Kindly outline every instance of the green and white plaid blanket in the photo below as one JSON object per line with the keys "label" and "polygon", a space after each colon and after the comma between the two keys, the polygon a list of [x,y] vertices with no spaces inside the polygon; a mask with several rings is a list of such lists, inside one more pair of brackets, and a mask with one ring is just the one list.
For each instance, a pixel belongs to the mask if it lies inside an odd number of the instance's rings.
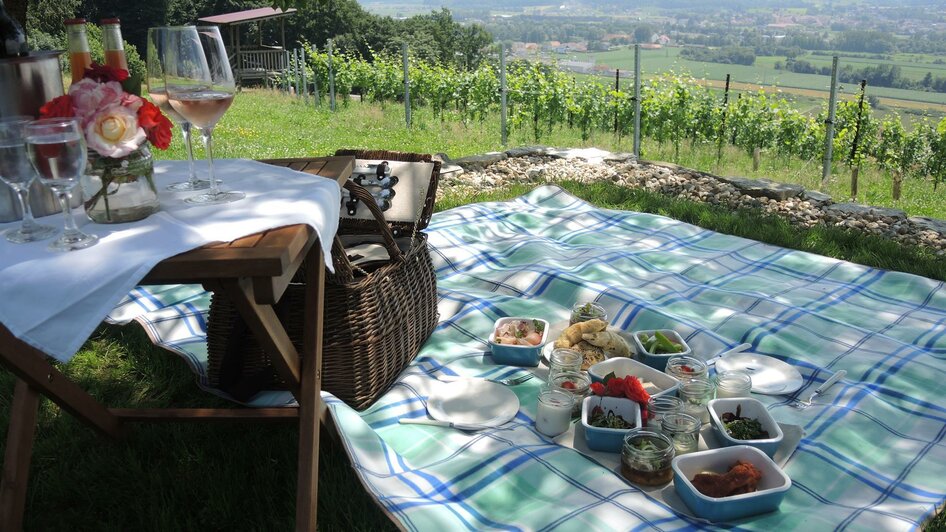
{"label": "green and white plaid blanket", "polygon": [[[880,270],[712,232],[661,216],[599,209],[547,185],[513,201],[470,205],[436,214],[428,232],[438,278],[440,325],[395,386],[367,411],[359,414],[331,396],[326,397],[356,471],[366,488],[405,530],[624,530],[702,527],[706,524],[681,515],[575,451],[556,445],[533,429],[539,378],[513,388],[523,406],[514,420],[499,428],[470,433],[445,428],[397,424],[400,417],[426,417],[425,400],[433,380],[442,375],[507,376],[524,370],[493,364],[486,341],[495,320],[504,316],[536,316],[555,322],[566,319],[575,301],[597,301],[608,310],[613,325],[627,331],[671,327],[680,332],[697,354],[707,357],[745,341],[752,344],[754,352],[775,356],[799,368],[806,385],[793,396],[760,396],[778,422],[803,425],[806,435],[784,469],[794,482],[779,511],[732,523],[752,530],[914,529],[946,499],[946,292],[942,283],[911,275]],[[137,318],[160,344],[184,356],[205,384],[204,320],[210,299],[197,286],[137,289],[110,317],[117,322]],[[844,368],[848,376],[807,411],[788,407],[795,396],[805,396],[833,373]],[[282,404],[290,399],[275,392],[258,397],[257,404]]]}

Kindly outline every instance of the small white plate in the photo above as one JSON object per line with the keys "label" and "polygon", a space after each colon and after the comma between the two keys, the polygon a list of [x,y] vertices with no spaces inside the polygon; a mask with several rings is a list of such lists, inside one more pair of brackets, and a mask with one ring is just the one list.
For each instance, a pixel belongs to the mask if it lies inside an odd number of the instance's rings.
{"label": "small white plate", "polygon": [[716,362],[717,371],[728,371],[739,370],[748,372],[752,380],[752,392],[769,395],[780,395],[793,393],[802,387],[804,382],[800,373],[796,368],[780,360],[770,356],[744,352],[729,355],[720,359]]}
{"label": "small white plate", "polygon": [[439,383],[428,397],[427,408],[430,415],[437,420],[471,425],[498,426],[510,421],[519,411],[520,403],[515,393],[506,386],[481,379],[462,379],[448,383]]}

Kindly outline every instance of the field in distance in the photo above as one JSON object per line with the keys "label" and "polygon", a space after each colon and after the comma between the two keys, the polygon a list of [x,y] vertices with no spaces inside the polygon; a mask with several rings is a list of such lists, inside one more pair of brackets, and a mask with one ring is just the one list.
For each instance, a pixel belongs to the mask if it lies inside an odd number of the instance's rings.
{"label": "field in distance", "polygon": [[[733,90],[778,90],[788,95],[827,100],[831,77],[813,74],[802,74],[774,68],[776,61],[785,61],[784,57],[759,56],[756,60],[756,64],[751,66],[693,61],[680,56],[681,47],[665,47],[660,49],[641,49],[641,70],[644,78],[668,72],[684,73],[707,80],[707,85],[722,88],[727,74],[731,75]],[[946,94],[942,93],[868,86],[867,94],[879,97],[881,104],[911,114],[926,112],[935,117],[946,115]],[[935,76],[946,76],[946,65],[933,63],[933,56],[917,56],[913,54],[896,54],[890,60],[872,59],[840,55],[840,67],[848,63],[859,69],[869,64],[893,63],[901,67],[905,76],[922,78],[928,70]],[[571,54],[566,58],[579,61],[594,61],[596,65],[617,68],[629,73],[633,71],[634,51],[632,46],[609,51]],[[820,66],[830,64],[831,56],[814,55],[809,53],[798,58]],[[858,85],[841,83],[839,87],[839,98],[849,98],[858,93]],[[567,56],[554,56],[563,59]]]}

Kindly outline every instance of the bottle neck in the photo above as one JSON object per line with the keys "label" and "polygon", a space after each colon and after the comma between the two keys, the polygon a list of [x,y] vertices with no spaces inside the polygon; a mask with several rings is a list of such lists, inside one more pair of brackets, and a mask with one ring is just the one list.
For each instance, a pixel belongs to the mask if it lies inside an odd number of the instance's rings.
{"label": "bottle neck", "polygon": [[116,24],[107,24],[102,26],[103,38],[103,47],[106,51],[110,50],[117,51],[123,50],[123,42],[121,34],[120,25]]}
{"label": "bottle neck", "polygon": [[77,25],[67,25],[68,43],[68,49],[70,53],[88,53],[90,50],[85,28],[84,25]]}

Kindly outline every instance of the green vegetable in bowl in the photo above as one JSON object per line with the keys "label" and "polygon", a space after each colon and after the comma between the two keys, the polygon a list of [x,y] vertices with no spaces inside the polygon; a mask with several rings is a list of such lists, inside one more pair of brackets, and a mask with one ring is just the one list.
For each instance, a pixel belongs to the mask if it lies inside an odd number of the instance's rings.
{"label": "green vegetable in bowl", "polygon": [[640,333],[639,338],[645,350],[652,354],[670,354],[679,353],[684,351],[683,346],[672,341],[660,331],[655,331],[654,336],[649,336],[645,333]]}
{"label": "green vegetable in bowl", "polygon": [[628,422],[620,415],[609,409],[606,414],[601,406],[595,406],[590,415],[589,424],[594,427],[616,429],[630,429],[636,426],[634,422]]}

